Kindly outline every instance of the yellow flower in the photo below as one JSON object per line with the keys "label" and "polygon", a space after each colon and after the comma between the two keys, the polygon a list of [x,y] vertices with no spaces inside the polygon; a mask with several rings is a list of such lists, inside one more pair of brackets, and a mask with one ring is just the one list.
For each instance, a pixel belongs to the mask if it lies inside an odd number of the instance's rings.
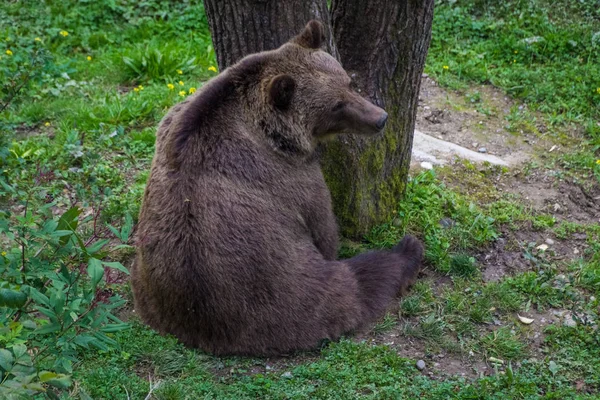
{"label": "yellow flower", "polygon": [[518,51],[516,50],[515,49],[514,54],[518,54]]}
{"label": "yellow flower", "polygon": [[596,164],[600,165],[600,159],[598,159],[597,161],[596,159]]}
{"label": "yellow flower", "polygon": [[174,89],[174,85],[170,83],[168,85],[167,83],[167,88],[168,86],[169,90],[173,90]]}
{"label": "yellow flower", "polygon": [[91,56],[87,56],[86,58],[89,62],[90,60],[91,62],[92,58]]}
{"label": "yellow flower", "polygon": [[145,89],[144,88],[142,85],[141,85],[139,85],[138,88],[140,91]]}
{"label": "yellow flower", "polygon": [[192,94],[196,92],[196,88],[193,87],[189,89],[189,94]]}
{"label": "yellow flower", "polygon": [[597,93],[600,94],[600,88],[599,86],[596,90]]}
{"label": "yellow flower", "polygon": [[513,63],[516,63],[516,59],[515,60],[514,58]]}
{"label": "yellow flower", "polygon": [[445,65],[443,67],[444,70],[449,70],[449,66]]}
{"label": "yellow flower", "polygon": [[41,42],[41,39],[38,37],[37,36],[34,40],[34,41]]}
{"label": "yellow flower", "polygon": [[70,34],[67,31],[63,30],[59,32],[60,35],[64,37],[68,36]]}
{"label": "yellow flower", "polygon": [[179,96],[184,97],[186,96],[186,91],[183,90],[179,92]]}
{"label": "yellow flower", "polygon": [[184,82],[180,80],[178,83],[179,85],[183,86],[184,84]]}
{"label": "yellow flower", "polygon": [[8,49],[7,48],[6,53],[8,56],[12,56],[13,54],[14,53],[10,50]]}
{"label": "yellow flower", "polygon": [[51,125],[50,122],[48,122],[48,121],[43,124],[47,127],[49,127]]}
{"label": "yellow flower", "polygon": [[5,252],[7,251],[2,251],[1,255],[4,257],[4,255],[5,257],[7,253]]}
{"label": "yellow flower", "polygon": [[183,74],[183,71],[179,69],[178,68],[177,72],[179,75]]}
{"label": "yellow flower", "polygon": [[138,92],[141,90],[137,87],[136,86],[133,90],[135,91],[133,92]]}
{"label": "yellow flower", "polygon": [[217,71],[216,67],[212,66],[211,65],[208,69],[208,70],[213,72],[217,72]]}

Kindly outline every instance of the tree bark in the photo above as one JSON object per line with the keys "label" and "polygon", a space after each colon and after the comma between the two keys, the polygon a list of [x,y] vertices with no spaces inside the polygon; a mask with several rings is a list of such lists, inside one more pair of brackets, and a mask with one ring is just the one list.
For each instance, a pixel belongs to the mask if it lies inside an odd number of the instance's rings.
{"label": "tree bark", "polygon": [[333,56],[339,59],[352,78],[356,89],[376,104],[385,108],[389,115],[387,127],[382,137],[366,138],[353,135],[340,137],[321,148],[322,165],[325,177],[332,194],[334,208],[343,236],[359,239],[375,225],[387,221],[393,216],[406,185],[421,76],[430,40],[434,0],[332,0],[331,15],[324,0],[203,0],[219,65],[221,70],[249,54],[278,47],[300,32],[311,18],[323,21],[329,38],[327,49]]}
{"label": "tree bark", "polygon": [[352,78],[357,90],[388,112],[389,118],[383,137],[374,138],[351,136],[340,137],[325,147],[322,163],[325,176],[333,197],[334,209],[344,235],[348,237],[359,237],[369,232],[373,226],[390,220],[396,211],[399,198],[404,194],[408,174],[421,78],[430,41],[433,15],[434,0],[332,0],[331,18],[334,36],[341,63]]}
{"label": "tree bark", "polygon": [[277,48],[301,32],[309,20],[316,19],[323,22],[329,39],[327,50],[337,58],[337,54],[330,29],[328,8],[325,0],[203,0],[220,71],[249,54]]}

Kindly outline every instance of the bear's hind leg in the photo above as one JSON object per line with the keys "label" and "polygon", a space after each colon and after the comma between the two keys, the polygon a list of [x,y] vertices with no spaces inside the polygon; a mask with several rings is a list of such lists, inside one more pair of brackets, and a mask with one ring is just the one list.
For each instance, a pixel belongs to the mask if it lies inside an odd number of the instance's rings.
{"label": "bear's hind leg", "polygon": [[415,281],[420,269],[423,253],[423,247],[419,240],[412,236],[405,236],[401,242],[390,251],[379,251],[362,254],[344,261],[349,265],[350,269],[355,275],[360,291],[360,300],[363,306],[364,318],[369,319],[377,318],[387,308],[391,301],[399,292],[404,293]]}

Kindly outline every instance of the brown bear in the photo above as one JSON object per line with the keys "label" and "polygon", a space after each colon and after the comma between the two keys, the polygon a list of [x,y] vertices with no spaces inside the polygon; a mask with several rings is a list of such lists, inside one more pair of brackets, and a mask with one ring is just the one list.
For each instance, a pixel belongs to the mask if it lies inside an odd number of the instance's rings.
{"label": "brown bear", "polygon": [[393,250],[368,253],[337,262],[338,235],[330,197],[315,152],[315,145],[325,137],[341,133],[377,134],[384,126],[388,114],[350,89],[350,78],[334,58],[320,49],[324,39],[323,25],[311,20],[300,35],[275,50],[249,55],[211,80],[194,95],[171,109],[158,127],[156,149],[140,215],[137,236],[137,256],[131,271],[136,310],[144,321],[159,332],[173,334],[185,344],[218,355],[274,355],[315,348],[325,339],[336,339],[381,316],[394,297],[414,281],[419,271],[423,249],[418,239],[407,236]]}

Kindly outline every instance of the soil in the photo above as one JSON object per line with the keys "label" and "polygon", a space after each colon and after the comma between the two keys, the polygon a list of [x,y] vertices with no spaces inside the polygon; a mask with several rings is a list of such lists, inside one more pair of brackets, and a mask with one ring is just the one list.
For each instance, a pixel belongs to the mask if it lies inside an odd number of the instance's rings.
{"label": "soil", "polygon": [[445,90],[439,87],[435,81],[424,74],[421,84],[421,91],[419,99],[416,126],[416,130],[436,138],[465,147],[476,152],[485,149],[485,153],[497,156],[511,164],[518,164],[531,159],[535,152],[533,146],[548,145],[532,133],[515,134],[508,131],[505,117],[513,107],[523,107],[507,97],[500,91],[490,86],[482,86],[473,88],[469,93],[478,93],[476,101],[471,101],[462,95]]}

